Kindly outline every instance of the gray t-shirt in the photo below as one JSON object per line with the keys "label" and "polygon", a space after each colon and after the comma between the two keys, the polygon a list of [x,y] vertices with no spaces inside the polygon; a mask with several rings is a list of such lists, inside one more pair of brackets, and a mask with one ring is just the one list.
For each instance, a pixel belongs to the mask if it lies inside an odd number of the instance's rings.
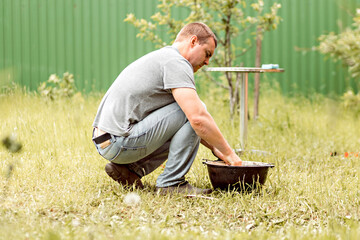
{"label": "gray t-shirt", "polygon": [[92,127],[97,127],[102,130],[117,136],[127,136],[133,125],[142,120],[152,112],[176,101],[171,92],[171,88],[191,88],[195,89],[194,75],[192,66],[179,52],[174,46],[168,46],[161,49],[151,52],[132,63],[123,70],[113,83],[106,93],[101,102]]}

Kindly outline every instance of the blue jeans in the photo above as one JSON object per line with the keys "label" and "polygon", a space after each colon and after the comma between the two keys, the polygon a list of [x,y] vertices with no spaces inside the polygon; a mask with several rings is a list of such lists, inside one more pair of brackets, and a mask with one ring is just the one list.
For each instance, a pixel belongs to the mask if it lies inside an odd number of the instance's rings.
{"label": "blue jeans", "polygon": [[157,178],[156,187],[165,187],[179,184],[185,181],[185,176],[189,170],[196,156],[199,147],[200,139],[196,134],[183,112],[176,102],[153,112],[140,122],[134,125],[130,132],[130,135],[125,137],[121,136],[111,136],[111,144],[103,149],[99,145],[95,144],[97,149],[101,156],[110,161],[117,164],[128,164],[129,169],[136,173],[140,177],[144,176],[150,173],[160,166],[167,158],[167,162],[163,173]]}

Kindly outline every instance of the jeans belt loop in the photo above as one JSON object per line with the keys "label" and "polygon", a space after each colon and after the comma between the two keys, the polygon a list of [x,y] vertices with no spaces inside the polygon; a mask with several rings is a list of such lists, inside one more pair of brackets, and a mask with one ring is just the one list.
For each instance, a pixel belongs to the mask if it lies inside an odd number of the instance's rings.
{"label": "jeans belt loop", "polygon": [[113,141],[114,144],[116,141],[116,137],[112,134],[110,134],[111,138]]}

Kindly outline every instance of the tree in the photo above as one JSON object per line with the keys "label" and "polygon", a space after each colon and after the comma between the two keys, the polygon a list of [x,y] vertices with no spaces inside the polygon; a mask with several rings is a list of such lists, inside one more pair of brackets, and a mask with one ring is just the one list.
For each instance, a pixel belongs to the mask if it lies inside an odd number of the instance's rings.
{"label": "tree", "polygon": [[[280,17],[276,15],[281,4],[274,3],[266,13],[263,0],[254,0],[249,9],[245,0],[159,0],[158,12],[151,16],[151,22],[144,19],[137,19],[131,12],[124,21],[131,23],[139,30],[138,37],[151,41],[160,47],[170,44],[167,40],[161,38],[159,29],[163,30],[167,28],[167,33],[168,39],[174,40],[177,34],[183,26],[187,23],[199,21],[208,25],[214,32],[217,36],[218,42],[217,52],[212,59],[216,66],[229,67],[236,65],[242,65],[238,59],[251,49],[254,45],[257,29],[261,38],[264,32],[276,29],[280,21]],[[239,104],[239,88],[240,74],[235,76],[230,73],[224,73],[224,79],[221,81],[214,79],[210,74],[203,72],[218,85],[228,90],[231,116],[237,111]],[[181,8],[188,12],[188,16],[184,19],[175,19],[172,15],[172,9]],[[253,17],[246,14],[247,10],[255,15]]]}
{"label": "tree", "polygon": [[[253,116],[254,114],[254,119],[257,119],[258,115],[259,98],[260,88],[260,73],[255,73],[254,84],[254,111]],[[256,48],[255,67],[260,67],[261,63],[261,58],[262,38],[262,29],[259,27],[257,31]]]}
{"label": "tree", "polygon": [[[360,78],[360,9],[356,9],[356,16],[353,18],[354,22],[351,27],[346,28],[342,33],[336,34],[332,32],[327,35],[322,35],[319,37],[320,45],[314,48],[326,56],[331,57],[335,61],[342,61],[343,65],[348,68],[348,70],[352,77],[356,78]],[[357,113],[360,113],[360,91],[355,95],[351,89],[342,96],[344,107],[351,109]]]}
{"label": "tree", "polygon": [[356,78],[360,78],[360,9],[357,9],[356,16],[353,18],[354,22],[351,27],[346,28],[342,33],[336,34],[332,32],[326,35],[319,36],[320,45],[316,49],[326,56],[330,57],[335,61],[341,60],[344,66],[347,67],[352,77]]}

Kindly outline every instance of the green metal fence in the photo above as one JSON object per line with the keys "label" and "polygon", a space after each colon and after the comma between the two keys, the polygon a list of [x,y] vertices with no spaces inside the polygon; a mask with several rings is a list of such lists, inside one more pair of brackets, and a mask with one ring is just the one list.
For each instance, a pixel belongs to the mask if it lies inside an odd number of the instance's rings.
{"label": "green metal fence", "polygon": [[[53,73],[60,75],[64,72],[68,71],[74,74],[78,88],[85,91],[98,90],[105,91],[123,68],[133,60],[150,51],[155,49],[152,44],[136,38],[136,29],[131,25],[123,22],[126,14],[132,12],[138,17],[147,19],[156,12],[157,0],[0,0],[0,83],[13,81],[34,90]],[[318,53],[310,51],[296,51],[296,47],[304,49],[309,48],[317,44],[317,37],[330,31],[338,31],[352,22],[349,13],[354,14],[356,7],[360,8],[360,0],[277,0],[283,5],[279,13],[284,20],[276,31],[266,34],[263,42],[262,63],[277,63],[287,71],[283,74],[270,76],[277,80],[284,92],[294,92],[309,93],[313,92],[342,94],[349,87],[355,87],[354,80],[349,77],[339,64],[334,64],[330,61],[324,61],[324,57]],[[250,53],[240,61],[246,66],[254,66],[254,53]],[[272,0],[266,0],[266,4],[276,2]]]}
{"label": "green metal fence", "polygon": [[349,0],[345,1],[337,0],[283,0],[279,2],[283,5],[280,14],[283,19],[277,31],[272,32],[265,36],[263,48],[263,62],[273,62],[278,63],[286,69],[286,73],[278,77],[283,90],[287,92],[294,91],[308,94],[314,92],[329,94],[341,94],[350,87],[357,90],[353,79],[351,79],[344,68],[339,64],[335,64],[330,60],[325,60],[324,56],[317,52],[305,50],[319,44],[317,38],[322,34],[328,33],[332,31],[338,32],[352,23],[352,17],[348,14],[355,14],[356,7],[360,8],[360,1],[356,0]]}

